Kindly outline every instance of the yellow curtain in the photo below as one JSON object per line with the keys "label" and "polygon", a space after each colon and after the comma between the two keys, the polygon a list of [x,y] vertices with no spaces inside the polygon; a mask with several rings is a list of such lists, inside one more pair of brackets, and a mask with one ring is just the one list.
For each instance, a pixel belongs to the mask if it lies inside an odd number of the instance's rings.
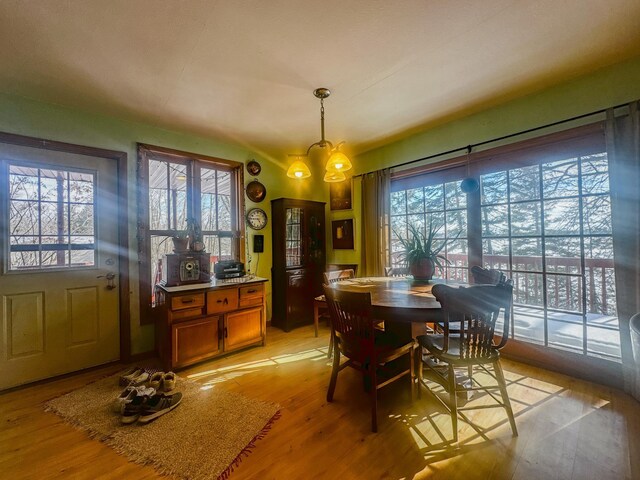
{"label": "yellow curtain", "polygon": [[[636,313],[640,312],[640,128],[640,100],[629,104],[627,114],[616,117],[612,108],[607,111],[606,131],[607,149],[610,171],[610,186],[612,202],[612,221],[617,303],[621,341],[621,349],[625,389],[640,399],[640,356],[634,362],[630,334],[630,318]],[[637,352],[640,353],[640,346],[636,346]]]}
{"label": "yellow curtain", "polygon": [[384,276],[384,269],[388,265],[389,249],[388,243],[389,235],[390,189],[390,176],[388,168],[371,173],[365,174],[361,177],[362,193],[362,234],[361,238],[362,244],[361,276]]}

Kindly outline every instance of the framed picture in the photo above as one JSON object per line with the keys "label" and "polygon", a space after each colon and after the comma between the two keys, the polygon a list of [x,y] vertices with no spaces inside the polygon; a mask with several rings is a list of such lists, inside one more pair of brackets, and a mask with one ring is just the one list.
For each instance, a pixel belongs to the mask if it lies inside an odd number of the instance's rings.
{"label": "framed picture", "polygon": [[354,249],[354,234],[353,219],[346,219],[342,220],[338,220],[332,221],[332,244],[334,249]]}
{"label": "framed picture", "polygon": [[350,178],[341,182],[330,183],[330,210],[348,210],[352,209],[352,180]]}

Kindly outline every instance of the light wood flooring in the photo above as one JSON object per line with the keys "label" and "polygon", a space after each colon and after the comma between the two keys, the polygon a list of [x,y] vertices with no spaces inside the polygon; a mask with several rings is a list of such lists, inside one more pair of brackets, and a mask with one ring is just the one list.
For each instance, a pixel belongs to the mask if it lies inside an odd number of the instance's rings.
{"label": "light wood flooring", "polygon": [[[195,366],[179,373],[210,387],[231,390],[256,398],[280,403],[283,414],[264,439],[258,441],[255,449],[232,474],[230,479],[411,479],[434,478],[459,479],[640,479],[640,403],[619,391],[503,359],[503,363],[520,435],[513,439],[503,409],[486,409],[468,414],[473,424],[459,422],[460,445],[451,445],[450,418],[427,392],[411,406],[406,382],[400,381],[380,391],[379,433],[371,434],[369,402],[358,373],[350,369],[340,372],[334,402],[328,405],[325,398],[331,368],[326,356],[328,329],[323,326],[319,339],[313,336],[313,327],[303,327],[287,334],[271,327],[268,332],[268,347],[250,349],[239,354]],[[42,409],[46,401],[121,368],[109,366],[0,395],[0,478],[23,479],[141,479],[159,478],[153,469],[128,462],[124,457]]]}

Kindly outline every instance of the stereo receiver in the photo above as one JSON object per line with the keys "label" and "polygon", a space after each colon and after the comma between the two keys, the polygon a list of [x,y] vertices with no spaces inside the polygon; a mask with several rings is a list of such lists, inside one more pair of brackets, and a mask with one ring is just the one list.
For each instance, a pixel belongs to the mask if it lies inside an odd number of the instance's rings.
{"label": "stereo receiver", "polygon": [[214,264],[214,271],[216,279],[226,279],[242,277],[246,274],[244,264],[241,262],[233,260],[227,260],[225,261],[220,261]]}

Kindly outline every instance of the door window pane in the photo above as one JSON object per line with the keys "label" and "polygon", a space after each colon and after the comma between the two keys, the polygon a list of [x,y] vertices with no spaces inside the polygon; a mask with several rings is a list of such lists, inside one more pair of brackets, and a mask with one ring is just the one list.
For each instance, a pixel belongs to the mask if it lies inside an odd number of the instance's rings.
{"label": "door window pane", "polygon": [[9,202],[9,270],[38,269],[69,267],[88,267],[95,265],[95,205],[94,192],[95,174],[70,170],[30,167],[10,163],[8,180]]}

